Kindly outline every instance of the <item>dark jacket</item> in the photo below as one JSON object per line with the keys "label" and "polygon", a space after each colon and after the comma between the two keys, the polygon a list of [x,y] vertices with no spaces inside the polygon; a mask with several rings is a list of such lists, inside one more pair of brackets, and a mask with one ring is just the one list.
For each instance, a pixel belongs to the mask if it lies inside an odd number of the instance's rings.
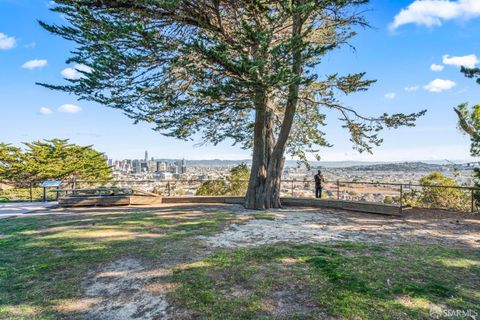
{"label": "dark jacket", "polygon": [[322,175],[316,174],[314,177],[315,181],[315,185],[318,187],[321,187],[323,180],[324,182],[324,177]]}

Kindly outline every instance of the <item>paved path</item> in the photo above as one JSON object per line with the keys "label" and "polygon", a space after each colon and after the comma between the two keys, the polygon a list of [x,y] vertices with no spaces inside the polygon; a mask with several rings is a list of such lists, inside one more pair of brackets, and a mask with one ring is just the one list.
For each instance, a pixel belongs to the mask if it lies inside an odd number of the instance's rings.
{"label": "paved path", "polygon": [[15,203],[0,203],[0,219],[5,218],[17,216],[23,216],[27,214],[31,214],[40,211],[44,211],[53,206],[57,204],[56,202],[50,202],[46,203],[40,202],[19,202]]}

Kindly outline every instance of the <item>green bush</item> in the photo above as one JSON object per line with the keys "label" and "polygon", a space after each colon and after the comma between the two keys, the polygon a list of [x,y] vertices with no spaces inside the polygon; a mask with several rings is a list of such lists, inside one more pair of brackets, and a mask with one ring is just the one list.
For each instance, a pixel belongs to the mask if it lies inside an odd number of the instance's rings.
{"label": "green bush", "polygon": [[458,189],[459,185],[453,179],[446,177],[439,172],[434,172],[421,178],[419,181],[422,188],[421,190],[413,190],[403,194],[403,203],[412,207],[435,208],[445,209],[465,212],[470,210],[470,196],[469,192],[462,189]]}
{"label": "green bush", "polygon": [[393,204],[395,202],[393,198],[390,196],[385,196],[384,201],[382,201],[386,204]]}
{"label": "green bush", "polygon": [[[30,188],[7,188],[5,189],[0,189],[0,201],[4,202],[17,201],[30,201]],[[34,187],[32,190],[32,199],[35,201],[41,201],[43,197],[43,192],[42,188],[38,187]]]}
{"label": "green bush", "polygon": [[222,180],[212,180],[204,182],[197,191],[195,195],[203,196],[212,195],[222,196],[220,195],[237,196],[245,196],[248,187],[248,183],[250,172],[248,166],[245,164],[241,164],[237,166],[232,168],[228,177],[226,181]]}

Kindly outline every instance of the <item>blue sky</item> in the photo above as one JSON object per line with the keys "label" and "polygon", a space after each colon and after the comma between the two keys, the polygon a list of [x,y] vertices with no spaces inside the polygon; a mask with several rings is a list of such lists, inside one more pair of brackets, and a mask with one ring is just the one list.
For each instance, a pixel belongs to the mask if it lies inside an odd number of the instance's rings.
{"label": "blue sky", "polygon": [[[480,103],[480,87],[459,72],[459,64],[472,64],[480,66],[480,0],[416,0],[375,0],[370,3],[366,16],[373,28],[360,31],[352,42],[356,50],[346,47],[331,53],[317,69],[320,74],[336,72],[343,73],[366,71],[369,78],[378,80],[369,92],[356,94],[342,100],[367,115],[402,112],[407,113],[428,109],[427,115],[418,121],[417,127],[382,132],[384,144],[374,150],[374,155],[360,154],[352,150],[347,133],[341,128],[335,112],[327,111],[328,126],[324,130],[333,147],[321,149],[320,154],[324,160],[402,161],[409,160],[469,159],[469,140],[456,129],[457,122],[452,108],[462,102]],[[85,145],[92,144],[99,150],[116,159],[143,157],[144,150],[148,149],[150,155],[160,158],[211,159],[245,159],[250,157],[250,152],[232,146],[227,142],[217,146],[195,146],[199,141],[184,142],[162,136],[145,124],[136,125],[120,112],[97,104],[77,100],[74,96],[53,91],[37,86],[34,82],[63,83],[62,71],[73,66],[64,64],[74,46],[62,39],[49,34],[38,25],[37,20],[61,22],[60,17],[49,11],[49,0],[0,0],[0,141],[17,145],[24,141],[49,138],[69,138],[73,142]]]}

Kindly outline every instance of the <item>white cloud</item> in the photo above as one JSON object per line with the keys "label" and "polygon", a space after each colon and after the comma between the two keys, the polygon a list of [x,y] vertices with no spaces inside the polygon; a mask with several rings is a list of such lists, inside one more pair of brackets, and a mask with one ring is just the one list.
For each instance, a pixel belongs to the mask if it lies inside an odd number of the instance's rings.
{"label": "white cloud", "polygon": [[39,109],[39,113],[45,115],[49,115],[53,113],[53,112],[50,108],[46,107],[42,107]]}
{"label": "white cloud", "polygon": [[68,113],[77,113],[81,111],[82,110],[81,107],[78,106],[73,104],[65,104],[61,106],[58,109],[59,112]]}
{"label": "white cloud", "polygon": [[419,87],[418,85],[414,85],[416,86],[412,86],[406,87],[404,89],[405,91],[410,92],[418,91]]}
{"label": "white cloud", "polygon": [[430,66],[430,70],[435,72],[439,72],[443,71],[444,67],[443,65],[433,64]]}
{"label": "white cloud", "polygon": [[478,63],[480,63],[480,62],[479,58],[474,54],[470,54],[472,55],[460,56],[455,56],[451,57],[448,55],[444,55],[443,58],[443,63],[447,65],[454,65],[459,67],[463,66],[469,68],[475,68]]}
{"label": "white cloud", "polygon": [[8,36],[0,32],[0,50],[6,50],[14,48],[16,44],[16,41],[14,37],[10,36]]}
{"label": "white cloud", "polygon": [[30,70],[38,68],[42,68],[46,66],[48,64],[47,60],[43,60],[35,59],[25,62],[22,66],[22,68],[28,69]]}
{"label": "white cloud", "polygon": [[396,95],[397,94],[392,92],[390,93],[386,93],[384,96],[386,99],[391,100],[395,99]]}
{"label": "white cloud", "polygon": [[480,0],[460,0],[456,1],[444,0],[416,0],[407,7],[403,9],[395,16],[394,20],[390,25],[390,29],[393,30],[403,25],[412,23],[417,25],[432,26],[440,26],[445,21],[457,19],[467,20],[480,17]]}
{"label": "white cloud", "polygon": [[62,76],[67,79],[78,79],[77,77],[79,72],[72,68],[66,68],[62,70],[61,73]]}
{"label": "white cloud", "polygon": [[62,76],[67,79],[74,80],[82,78],[85,78],[85,75],[78,71],[82,71],[88,73],[89,73],[93,70],[91,68],[85,65],[81,64],[77,64],[72,68],[66,68],[61,71]]}
{"label": "white cloud", "polygon": [[439,79],[435,79],[428,84],[424,86],[424,89],[431,92],[436,92],[436,93],[444,91],[451,89],[456,86],[456,83],[450,80]]}

